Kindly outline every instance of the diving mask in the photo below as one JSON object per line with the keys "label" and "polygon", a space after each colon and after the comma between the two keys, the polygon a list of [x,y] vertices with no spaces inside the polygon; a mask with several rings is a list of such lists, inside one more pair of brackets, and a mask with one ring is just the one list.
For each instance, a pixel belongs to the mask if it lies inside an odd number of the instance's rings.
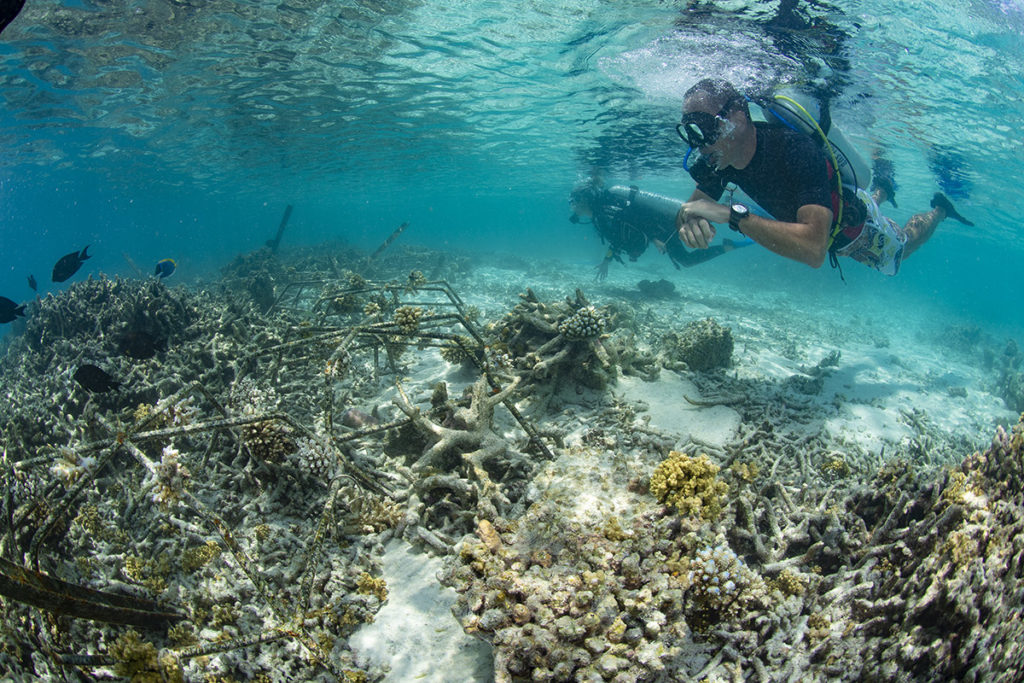
{"label": "diving mask", "polygon": [[708,147],[716,143],[720,136],[720,129],[719,124],[726,120],[733,100],[729,100],[723,106],[719,112],[715,115],[699,111],[685,113],[680,123],[676,125],[677,134],[692,148]]}

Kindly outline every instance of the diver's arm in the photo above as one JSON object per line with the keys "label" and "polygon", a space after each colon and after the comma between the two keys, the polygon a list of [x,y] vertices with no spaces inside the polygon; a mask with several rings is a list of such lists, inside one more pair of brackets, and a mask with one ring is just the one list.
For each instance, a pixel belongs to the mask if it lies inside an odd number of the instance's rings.
{"label": "diver's arm", "polygon": [[[815,204],[807,204],[797,210],[797,223],[784,222],[752,214],[743,219],[739,227],[744,234],[763,246],[778,254],[805,264],[813,268],[818,268],[824,263],[833,215],[831,209]],[[713,223],[729,223],[730,206],[709,201],[698,200],[686,203],[681,210],[685,220],[680,230],[680,238],[690,247],[707,248],[708,243],[715,233],[712,225],[709,238],[703,230],[693,230],[694,218],[699,217]]]}

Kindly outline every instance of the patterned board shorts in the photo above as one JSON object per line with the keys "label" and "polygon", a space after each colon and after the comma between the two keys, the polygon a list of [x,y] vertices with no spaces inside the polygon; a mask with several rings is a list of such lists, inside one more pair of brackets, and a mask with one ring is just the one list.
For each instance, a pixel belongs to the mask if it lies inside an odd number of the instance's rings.
{"label": "patterned board shorts", "polygon": [[857,195],[864,203],[867,210],[867,216],[862,231],[851,243],[836,251],[837,255],[851,258],[890,276],[896,275],[900,267],[907,238],[906,232],[892,220],[882,215],[878,206],[870,195],[865,190],[858,188]]}

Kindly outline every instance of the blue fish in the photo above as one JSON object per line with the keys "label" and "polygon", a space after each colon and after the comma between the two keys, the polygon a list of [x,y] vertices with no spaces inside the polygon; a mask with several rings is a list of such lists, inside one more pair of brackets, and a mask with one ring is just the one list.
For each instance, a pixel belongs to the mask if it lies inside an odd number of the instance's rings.
{"label": "blue fish", "polygon": [[155,274],[161,279],[168,277],[176,270],[176,262],[172,259],[168,258],[159,261],[156,265]]}

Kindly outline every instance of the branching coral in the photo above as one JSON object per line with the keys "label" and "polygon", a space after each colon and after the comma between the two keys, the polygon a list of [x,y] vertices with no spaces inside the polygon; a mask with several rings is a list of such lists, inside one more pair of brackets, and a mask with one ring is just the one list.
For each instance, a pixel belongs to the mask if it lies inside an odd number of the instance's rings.
{"label": "branching coral", "polygon": [[[493,393],[486,379],[482,377],[472,388],[469,405],[442,412],[445,417],[444,424],[439,424],[410,403],[404,395],[395,402],[396,406],[411,419],[414,429],[429,440],[427,447],[413,462],[414,471],[438,471],[444,473],[455,472],[468,478],[478,500],[478,513],[485,517],[494,517],[497,509],[506,507],[511,503],[506,492],[491,474],[495,473],[511,478],[521,477],[533,469],[526,458],[511,449],[508,442],[493,431],[493,412],[517,386],[517,380],[498,393]],[[466,484],[450,477],[436,476],[419,481],[418,486],[448,488],[457,495],[465,495]]]}
{"label": "branching coral", "polygon": [[493,337],[492,347],[499,346],[513,357],[515,366],[524,373],[525,380],[553,385],[563,379],[594,388],[602,388],[617,375],[614,361],[602,340],[602,333],[609,324],[603,310],[592,306],[578,289],[574,299],[568,299],[564,302],[546,303],[539,300],[532,290],[527,290],[516,307],[489,331]]}

